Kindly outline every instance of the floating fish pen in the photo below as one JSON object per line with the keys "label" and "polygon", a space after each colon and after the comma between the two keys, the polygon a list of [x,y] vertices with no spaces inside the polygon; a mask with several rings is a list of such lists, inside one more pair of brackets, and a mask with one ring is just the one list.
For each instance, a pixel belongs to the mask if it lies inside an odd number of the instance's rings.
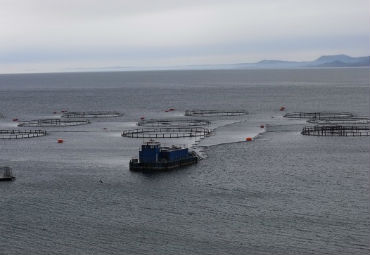
{"label": "floating fish pen", "polygon": [[351,118],[355,116],[351,113],[347,112],[291,112],[293,113],[288,113],[284,115],[285,118],[296,119],[313,119],[332,118],[337,118],[335,119],[342,118]]}
{"label": "floating fish pen", "polygon": [[122,114],[118,112],[112,111],[88,111],[84,112],[64,112],[62,115],[63,118],[105,118],[118,117],[122,116]]}
{"label": "floating fish pen", "polygon": [[85,125],[90,123],[90,121],[88,120],[79,120],[51,119],[39,119],[37,120],[23,121],[18,124],[19,127],[57,127],[74,126]]}
{"label": "floating fish pen", "polygon": [[12,170],[10,167],[0,167],[0,181],[13,181],[16,177],[13,175]]}
{"label": "floating fish pen", "polygon": [[198,137],[205,137],[210,135],[212,130],[200,127],[188,128],[183,127],[183,128],[180,127],[176,128],[172,127],[174,128],[155,128],[126,130],[122,132],[121,136],[123,137],[134,138],[175,138]]}
{"label": "floating fish pen", "polygon": [[19,139],[30,138],[39,137],[47,135],[47,132],[44,130],[0,130],[0,139]]}
{"label": "floating fish pen", "polygon": [[316,118],[309,119],[307,122],[309,123],[321,125],[363,125],[370,124],[370,119],[367,117],[352,117],[346,118],[342,117],[338,118],[326,117],[321,117],[320,119]]}
{"label": "floating fish pen", "polygon": [[149,127],[188,127],[205,126],[210,125],[211,122],[207,120],[197,119],[152,119],[144,120],[145,119],[141,120],[137,123],[138,126]]}
{"label": "floating fish pen", "polygon": [[302,135],[313,136],[369,136],[370,134],[370,130],[369,126],[347,126],[337,125],[329,126],[325,125],[321,126],[322,125],[319,125],[315,126],[308,126],[304,127],[301,133]]}
{"label": "floating fish pen", "polygon": [[186,110],[185,112],[185,116],[210,116],[208,117],[217,116],[234,116],[247,115],[248,113],[247,111],[243,110]]}

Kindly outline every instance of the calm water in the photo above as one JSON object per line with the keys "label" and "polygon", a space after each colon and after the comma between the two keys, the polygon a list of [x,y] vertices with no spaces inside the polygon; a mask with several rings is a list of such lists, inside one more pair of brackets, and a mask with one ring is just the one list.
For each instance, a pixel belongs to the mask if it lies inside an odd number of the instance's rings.
{"label": "calm water", "polygon": [[[14,183],[0,183],[0,254],[370,254],[370,200],[369,196],[370,138],[342,137],[307,137],[299,135],[302,123],[281,118],[280,106],[284,105],[288,111],[347,111],[369,116],[369,69],[324,69],[311,70],[187,71],[0,75],[0,129],[15,128],[14,118],[25,120],[54,117],[53,111],[115,110],[125,113],[121,118],[93,120],[91,125],[68,128],[48,128],[49,135],[41,138],[13,141],[0,140],[0,165],[10,165],[18,178]],[[136,154],[142,140],[120,138],[120,130],[134,127],[139,117],[153,118],[182,116],[185,109],[206,109],[247,109],[251,114],[242,118],[210,119],[219,126],[214,135],[199,142],[207,157],[195,166],[164,173],[154,174],[131,173],[128,169],[128,160]],[[252,142],[242,142],[246,136],[254,136],[260,133],[259,124],[269,124],[271,129],[261,134]],[[163,142],[193,144],[196,140],[185,140]],[[58,138],[64,138],[64,144],[55,143]],[[176,108],[175,112],[163,112],[169,108]]]}

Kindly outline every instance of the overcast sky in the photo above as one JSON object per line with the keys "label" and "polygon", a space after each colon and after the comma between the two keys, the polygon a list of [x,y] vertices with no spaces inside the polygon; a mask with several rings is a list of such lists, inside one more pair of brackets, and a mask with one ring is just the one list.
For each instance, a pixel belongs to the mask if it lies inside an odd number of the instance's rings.
{"label": "overcast sky", "polygon": [[313,60],[321,55],[334,54],[348,54],[354,56],[370,55],[370,0],[206,0],[44,0],[0,0],[0,73],[25,72],[42,72],[65,71],[83,68],[99,68],[119,66],[134,66],[138,67],[157,66],[171,66],[195,64],[212,64],[254,62],[264,59]]}

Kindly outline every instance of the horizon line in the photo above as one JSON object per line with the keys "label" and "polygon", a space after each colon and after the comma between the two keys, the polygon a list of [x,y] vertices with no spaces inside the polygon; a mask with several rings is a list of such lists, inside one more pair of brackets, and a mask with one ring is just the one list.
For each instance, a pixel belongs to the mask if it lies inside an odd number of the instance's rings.
{"label": "horizon line", "polygon": [[[190,64],[184,65],[162,66],[114,66],[92,67],[87,67],[65,68],[59,71],[32,71],[28,72],[26,71],[6,73],[0,73],[0,75],[31,74],[50,74],[73,73],[92,73],[97,72],[101,73],[108,72],[141,72],[164,71],[204,71],[227,70],[279,70],[312,69],[327,69],[350,68],[366,68],[370,65],[356,66],[309,66],[283,67],[253,67],[253,66],[241,68],[232,67],[230,66],[245,65],[252,65],[261,63],[265,61],[279,61],[289,63],[308,63],[316,61],[322,57],[343,56],[354,58],[361,58],[370,57],[370,55],[355,56],[351,56],[346,54],[328,54],[326,55],[322,55],[312,60],[295,60],[273,59],[262,59],[258,61],[254,62],[223,63],[211,64]],[[197,67],[201,68],[204,67],[204,69],[191,69],[191,67]],[[221,68],[222,66],[229,66],[229,68]],[[220,67],[218,70],[217,66]]]}

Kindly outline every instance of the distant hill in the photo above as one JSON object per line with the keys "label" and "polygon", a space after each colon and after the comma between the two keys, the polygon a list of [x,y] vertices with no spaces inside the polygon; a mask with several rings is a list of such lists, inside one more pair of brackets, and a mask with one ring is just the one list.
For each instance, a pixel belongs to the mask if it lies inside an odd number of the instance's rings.
{"label": "distant hill", "polygon": [[332,55],[330,56],[323,56],[312,62],[313,67],[314,66],[321,67],[349,67],[366,66],[370,66],[370,58],[369,56],[365,57],[352,57],[345,55]]}
{"label": "distant hill", "polygon": [[[341,54],[342,55],[330,55],[322,56],[312,61],[295,61],[273,60],[264,60],[254,63],[221,64],[211,65],[196,65],[151,67],[150,66],[144,67],[127,66],[125,67],[121,66],[111,67],[83,68],[78,69],[74,68],[73,71],[134,71],[157,70],[220,70],[243,69],[286,69],[309,68],[320,68],[349,67],[370,67],[370,56],[358,57],[353,57]],[[71,72],[71,69],[66,70]]]}
{"label": "distant hill", "polygon": [[307,68],[334,67],[365,67],[370,66],[370,56],[360,57],[353,57],[341,54],[342,55],[332,55],[322,56],[312,61],[295,61],[273,60],[264,60],[254,63],[244,63],[230,64],[208,65],[190,65],[186,66],[166,67],[159,69],[166,70],[205,70],[228,69],[284,69]]}
{"label": "distant hill", "polygon": [[315,60],[311,61],[294,61],[272,60],[265,60],[255,63],[243,63],[235,65],[236,67],[243,68],[278,68],[276,69],[285,68],[299,68],[322,67],[353,67],[370,66],[370,56],[360,57],[352,57],[345,55],[329,55],[327,56],[322,56]]}

